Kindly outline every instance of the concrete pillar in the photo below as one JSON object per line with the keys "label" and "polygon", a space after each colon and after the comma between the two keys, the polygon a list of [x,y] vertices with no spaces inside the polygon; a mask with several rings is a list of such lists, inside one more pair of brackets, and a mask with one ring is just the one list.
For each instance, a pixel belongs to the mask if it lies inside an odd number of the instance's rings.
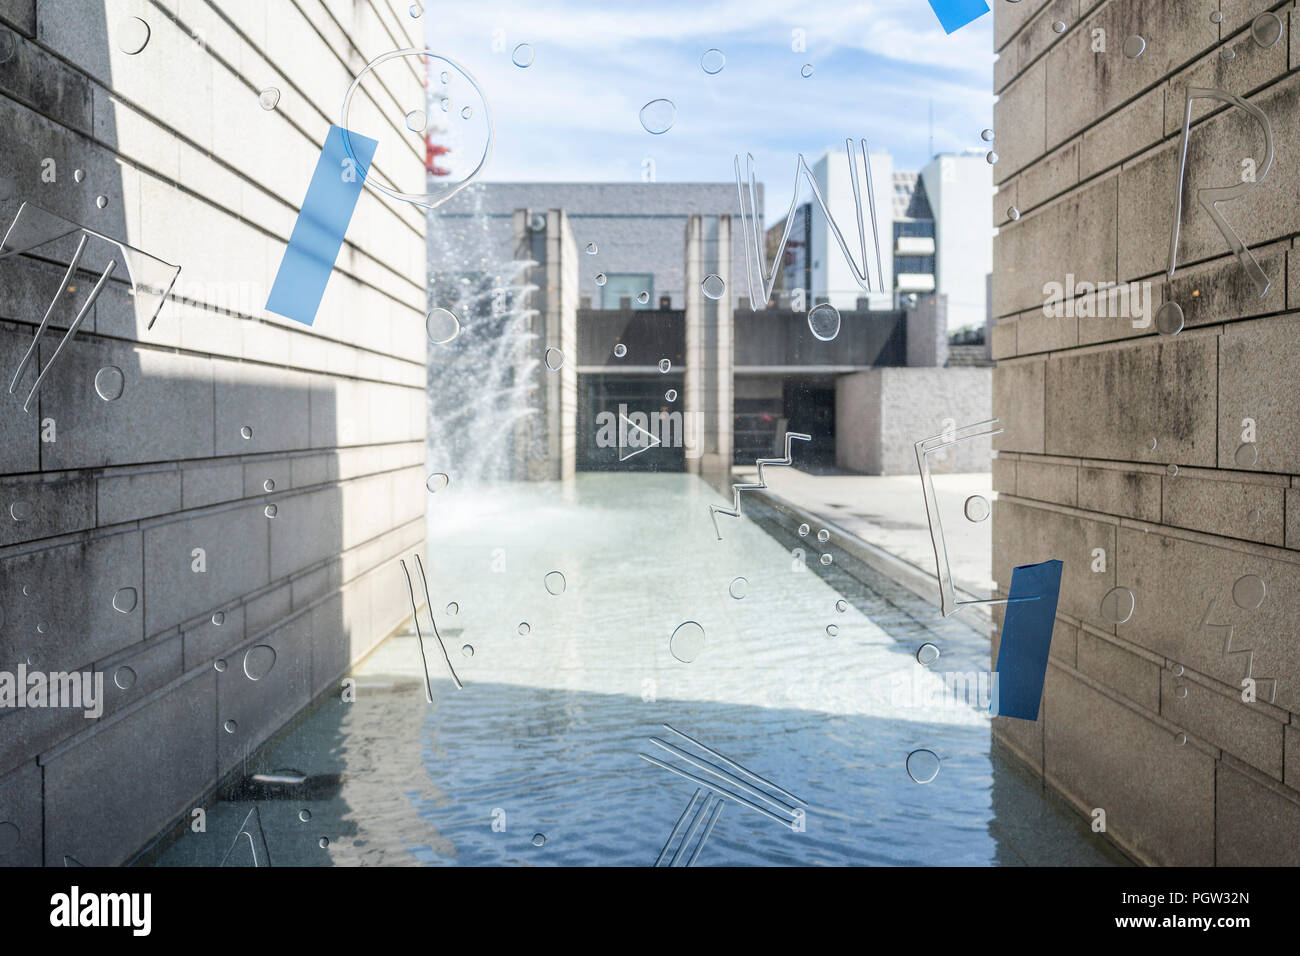
{"label": "concrete pillar", "polygon": [[[576,469],[577,360],[576,314],[579,302],[577,247],[565,212],[559,209],[536,214],[527,210],[514,211],[515,258],[539,263],[526,273],[526,279],[539,287],[524,299],[523,307],[537,311],[525,321],[526,334],[518,342],[516,352],[516,375],[529,379],[528,403],[537,413],[520,419],[515,425],[514,476],[529,480],[557,480],[573,477]],[[549,349],[558,350],[564,364],[556,371],[546,365]]]}
{"label": "concrete pillar", "polygon": [[944,367],[948,362],[947,295],[933,293],[918,297],[916,305],[906,310],[907,335],[907,366],[912,367]]}
{"label": "concrete pillar", "polygon": [[[688,219],[685,249],[686,263],[686,336],[685,410],[698,446],[687,450],[687,469],[721,486],[730,482],[733,444],[733,402],[734,324],[730,217],[707,217],[693,215]],[[710,274],[720,276],[726,287],[723,297],[715,300],[704,295],[701,284]]]}

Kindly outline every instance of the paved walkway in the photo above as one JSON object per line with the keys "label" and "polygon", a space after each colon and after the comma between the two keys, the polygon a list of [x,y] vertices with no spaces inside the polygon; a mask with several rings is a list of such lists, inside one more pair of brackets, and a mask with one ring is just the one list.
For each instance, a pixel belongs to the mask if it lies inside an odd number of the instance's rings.
{"label": "paved walkway", "polygon": [[[866,542],[907,563],[929,580],[925,593],[938,602],[935,557],[919,475],[880,476],[809,472],[783,466],[764,469],[770,492],[796,508],[824,518]],[[987,473],[934,475],[933,480],[955,586],[981,598],[991,595],[991,520],[972,522],[963,515],[966,499],[977,494],[992,503],[991,475]],[[755,469],[737,468],[736,481],[754,481]],[[919,575],[910,575],[909,585]]]}

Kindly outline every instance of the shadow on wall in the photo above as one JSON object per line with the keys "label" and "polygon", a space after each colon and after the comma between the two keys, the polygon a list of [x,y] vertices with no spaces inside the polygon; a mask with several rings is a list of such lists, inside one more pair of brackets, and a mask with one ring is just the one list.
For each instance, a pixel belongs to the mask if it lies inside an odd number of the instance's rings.
{"label": "shadow on wall", "polygon": [[[410,613],[404,585],[394,562],[375,563],[423,541],[422,447],[408,463],[399,444],[376,444],[365,388],[322,375],[240,361],[240,341],[268,323],[169,301],[150,333],[136,311],[121,263],[76,335],[51,367],[57,346],[116,247],[93,239],[54,312],[35,361],[13,395],[0,390],[0,672],[94,671],[93,687],[102,679],[102,715],[88,720],[80,707],[0,709],[0,865],[111,865],[125,862],[192,809],[271,735],[337,681],[346,668]],[[10,134],[0,218],[10,223],[23,199],[130,243],[122,170],[113,110],[93,107],[94,84],[13,31],[14,57],[0,65],[0,117]],[[0,263],[0,373],[11,378],[64,274],[77,240],[71,237]],[[150,344],[174,334],[183,313],[185,324],[211,322],[234,333],[211,347],[235,357]],[[87,63],[107,63],[108,30],[102,5],[87,3],[80,29],[102,48],[89,50]],[[107,401],[95,387],[101,368],[120,372],[121,396]],[[50,370],[29,413],[21,405],[40,368]],[[184,250],[146,249],[183,265]],[[385,516],[384,535],[371,537],[376,510]],[[419,503],[413,517],[400,514],[402,497]],[[342,396],[361,403],[340,416]]]}

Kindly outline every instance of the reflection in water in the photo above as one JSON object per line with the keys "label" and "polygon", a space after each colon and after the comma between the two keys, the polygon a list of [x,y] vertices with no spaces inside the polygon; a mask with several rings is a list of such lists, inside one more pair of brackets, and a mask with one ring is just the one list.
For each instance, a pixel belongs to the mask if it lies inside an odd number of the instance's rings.
{"label": "reflection in water", "polygon": [[[461,666],[466,689],[456,692],[449,678],[435,675],[433,704],[425,702],[415,635],[391,637],[355,670],[356,703],[331,695],[266,753],[250,759],[249,774],[296,767],[305,783],[279,782],[261,795],[244,788],[208,810],[208,834],[187,833],[161,855],[162,864],[216,863],[257,800],[273,865],[431,864],[651,865],[696,787],[638,759],[643,743],[671,723],[809,802],[802,833],[735,805],[722,814],[697,865],[1114,863],[1117,858],[1080,818],[1045,798],[1038,786],[990,752],[989,718],[972,707],[919,703],[914,690],[941,685],[943,675],[916,662],[916,644],[942,633],[945,660],[988,660],[987,642],[885,583],[858,584],[842,567],[793,569],[787,545],[745,520],[718,543],[703,507],[720,500],[703,482],[684,474],[590,474],[569,484],[505,485],[476,493],[454,484],[430,508],[429,585],[435,607],[455,600],[461,612],[442,629],[447,640],[476,648]],[[668,640],[682,620],[698,621],[709,639],[689,666],[674,659]],[[908,754],[933,753],[935,775],[922,787],[909,776]],[[849,600],[834,641],[825,636],[825,614],[842,595]],[[544,577],[558,566],[565,568],[566,590],[550,594]],[[734,600],[727,585],[742,574],[750,584],[745,600]]]}

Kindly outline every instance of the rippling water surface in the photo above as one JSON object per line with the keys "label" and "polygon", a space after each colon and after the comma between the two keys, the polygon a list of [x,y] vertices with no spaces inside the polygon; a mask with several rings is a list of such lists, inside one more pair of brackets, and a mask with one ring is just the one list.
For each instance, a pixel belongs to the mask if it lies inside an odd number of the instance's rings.
{"label": "rippling water surface", "polygon": [[[1073,812],[1067,811],[990,748],[989,718],[976,707],[926,704],[944,669],[987,669],[988,641],[883,580],[851,578],[833,539],[825,545],[777,525],[772,535],[750,520],[718,517],[724,540],[716,541],[706,506],[721,499],[701,481],[685,475],[583,474],[567,485],[509,485],[475,491],[450,486],[429,499],[428,573],[434,614],[464,690],[457,690],[426,624],[425,648],[435,700],[425,701],[420,651],[414,634],[392,637],[356,668],[357,702],[326,698],[248,770],[295,769],[308,776],[303,784],[220,802],[209,809],[206,833],[187,833],[160,856],[164,864],[216,864],[255,805],[272,865],[649,865],[691,799],[695,785],[639,758],[638,752],[666,756],[648,742],[669,723],[808,802],[805,832],[795,832],[745,807],[728,802],[696,865],[901,864],[957,865],[1121,862]],[[705,640],[691,664],[674,659],[669,638],[687,620],[701,625]],[[917,785],[906,772],[906,755],[921,748],[938,754],[942,768],[932,783]],[[945,656],[931,669],[917,664],[914,651],[925,640],[939,644]],[[250,865],[252,852],[238,844],[228,863]]]}

